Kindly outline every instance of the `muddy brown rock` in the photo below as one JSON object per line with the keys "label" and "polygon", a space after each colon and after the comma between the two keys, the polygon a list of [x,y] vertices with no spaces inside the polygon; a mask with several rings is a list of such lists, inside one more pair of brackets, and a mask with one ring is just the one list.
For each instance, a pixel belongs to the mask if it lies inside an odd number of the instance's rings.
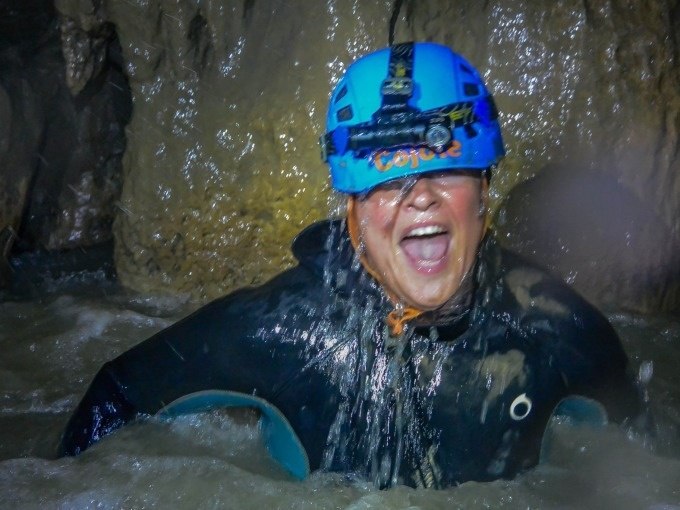
{"label": "muddy brown rock", "polygon": [[[316,138],[322,131],[329,90],[353,58],[385,45],[394,2],[334,2],[310,9],[306,2],[108,1],[60,0],[56,3],[66,26],[92,36],[92,43],[71,44],[67,53],[68,69],[96,69],[98,40],[107,27],[115,27],[134,101],[134,114],[128,128],[124,183],[115,229],[118,273],[126,285],[142,290],[184,291],[206,300],[238,286],[262,281],[291,262],[286,248],[298,228],[337,209],[326,201],[329,194],[326,171],[318,158]],[[396,40],[429,40],[444,43],[465,55],[484,75],[499,104],[509,154],[496,173],[492,190],[495,206],[516,186],[570,156],[589,154],[589,174],[594,181],[605,167],[611,183],[637,199],[636,210],[656,220],[662,234],[645,240],[661,244],[664,234],[676,239],[680,231],[680,78],[678,60],[680,9],[678,0],[562,0],[558,2],[475,0],[418,2],[405,0],[397,17]],[[623,249],[600,273],[612,277],[624,269],[632,281],[637,278],[631,252]],[[607,303],[616,302],[621,288],[604,283]],[[645,268],[668,262],[637,252]],[[642,300],[650,310],[668,296]],[[80,84],[85,71],[68,83]],[[572,258],[563,261],[568,276]],[[515,224],[515,236],[521,235],[521,225]]]}
{"label": "muddy brown rock", "polygon": [[[121,194],[121,161],[125,146],[124,127],[130,114],[130,95],[122,73],[109,64],[90,76],[86,84],[74,93],[68,88],[58,20],[51,1],[32,0],[25,2],[4,2],[0,30],[0,160],[0,230],[9,229],[17,234],[12,239],[14,252],[40,250],[59,251],[96,245],[111,240],[115,203]],[[107,51],[111,53],[115,40],[109,39]]]}

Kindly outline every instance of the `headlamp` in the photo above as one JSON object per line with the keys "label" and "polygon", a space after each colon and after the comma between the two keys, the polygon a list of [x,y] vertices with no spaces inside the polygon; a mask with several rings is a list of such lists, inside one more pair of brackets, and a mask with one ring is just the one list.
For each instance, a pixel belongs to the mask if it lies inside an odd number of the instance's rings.
{"label": "headlamp", "polygon": [[442,153],[450,147],[453,141],[453,128],[468,126],[477,121],[482,121],[476,110],[486,112],[495,110],[491,102],[491,97],[474,102],[462,102],[424,112],[413,110],[389,113],[380,108],[369,122],[352,126],[340,126],[320,137],[321,155],[323,161],[327,162],[329,156],[336,155],[342,156],[349,151],[353,151],[356,157],[365,157],[366,153],[381,150],[390,150],[402,147],[426,147],[436,153]]}

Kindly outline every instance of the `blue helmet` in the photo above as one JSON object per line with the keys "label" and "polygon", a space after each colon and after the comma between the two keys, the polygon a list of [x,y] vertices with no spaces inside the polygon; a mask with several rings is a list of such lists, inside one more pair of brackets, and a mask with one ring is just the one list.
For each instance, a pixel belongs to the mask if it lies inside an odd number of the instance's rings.
{"label": "blue helmet", "polygon": [[327,120],[327,132],[320,140],[323,160],[329,163],[333,187],[343,193],[361,193],[390,180],[420,173],[453,169],[478,169],[482,171],[497,164],[505,153],[495,105],[478,72],[464,59],[445,46],[432,43],[404,43],[371,53],[352,63],[331,96]]}

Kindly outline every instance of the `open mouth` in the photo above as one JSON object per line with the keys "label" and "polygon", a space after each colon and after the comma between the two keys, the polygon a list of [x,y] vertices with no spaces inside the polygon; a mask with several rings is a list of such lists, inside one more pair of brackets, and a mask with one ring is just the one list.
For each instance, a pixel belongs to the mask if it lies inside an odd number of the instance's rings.
{"label": "open mouth", "polygon": [[446,229],[437,225],[430,225],[413,228],[409,230],[399,243],[407,257],[417,268],[428,269],[434,269],[445,260],[449,248],[450,236]]}

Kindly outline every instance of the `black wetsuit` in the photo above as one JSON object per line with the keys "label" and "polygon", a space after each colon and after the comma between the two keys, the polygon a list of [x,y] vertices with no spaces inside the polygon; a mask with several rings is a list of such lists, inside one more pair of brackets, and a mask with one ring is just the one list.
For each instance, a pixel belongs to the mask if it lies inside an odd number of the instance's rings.
{"label": "black wetsuit", "polygon": [[627,360],[615,332],[603,316],[567,286],[499,247],[493,235],[487,235],[480,247],[467,306],[452,315],[421,317],[396,338],[390,335],[384,319],[392,307],[377,283],[362,270],[341,221],[314,224],[299,235],[292,250],[301,263],[260,287],[240,290],[213,302],[103,366],[69,422],[61,443],[62,453],[77,454],[108,433],[141,414],[151,414],[183,395],[206,389],[224,389],[258,396],[276,406],[287,418],[307,451],[311,468],[358,472],[384,487],[396,482],[417,486],[442,487],[470,480],[487,480],[512,476],[536,462],[543,430],[555,404],[570,394],[585,395],[604,403],[613,419],[621,419],[636,406],[636,391],[625,372]]}

